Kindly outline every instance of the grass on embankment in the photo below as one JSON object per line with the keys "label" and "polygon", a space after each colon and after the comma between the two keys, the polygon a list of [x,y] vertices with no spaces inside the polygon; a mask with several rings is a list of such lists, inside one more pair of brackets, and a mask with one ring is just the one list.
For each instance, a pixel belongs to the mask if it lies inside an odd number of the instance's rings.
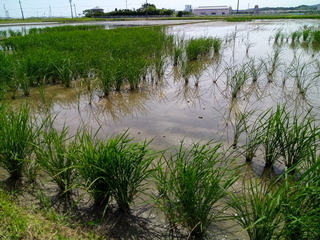
{"label": "grass on embankment", "polygon": [[[243,14],[245,15],[235,15],[213,16],[201,16],[181,17],[157,18],[150,18],[147,20],[218,20],[234,22],[243,21],[251,21],[257,19],[320,19],[320,14],[310,14],[298,15],[286,14],[264,15],[249,15]],[[120,18],[122,19],[116,18],[91,18],[83,17],[81,18],[28,18],[24,20],[20,19],[0,19],[0,24],[21,23],[45,22],[49,22],[70,23],[74,22],[95,21],[126,21],[141,20],[141,19],[145,20],[145,18]]]}
{"label": "grass on embankment", "polygon": [[12,198],[2,190],[0,190],[0,217],[1,221],[0,228],[0,239],[21,239],[25,240],[38,239],[59,239],[63,240],[72,239],[74,240],[79,239],[99,239],[86,231],[86,233],[77,228],[68,227],[65,222],[64,218],[51,211],[45,214],[32,212],[31,208],[27,210],[15,204]]}

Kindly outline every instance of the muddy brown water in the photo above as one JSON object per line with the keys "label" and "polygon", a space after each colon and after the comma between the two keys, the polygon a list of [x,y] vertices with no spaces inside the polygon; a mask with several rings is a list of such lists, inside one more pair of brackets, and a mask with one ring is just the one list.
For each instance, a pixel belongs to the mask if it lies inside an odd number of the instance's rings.
{"label": "muddy brown water", "polygon": [[[297,67],[307,64],[309,68],[303,77],[308,81],[315,74],[320,72],[319,64],[320,52],[315,50],[306,50],[288,43],[281,46],[279,68],[272,83],[269,84],[265,73],[261,74],[256,84],[248,82],[235,100],[230,97],[230,92],[226,83],[227,79],[226,68],[235,69],[251,59],[269,61],[276,47],[274,43],[274,37],[277,31],[282,30],[286,35],[305,26],[320,26],[320,20],[256,20],[251,22],[230,23],[226,22],[213,22],[209,21],[184,25],[168,26],[168,32],[184,38],[207,36],[218,37],[223,39],[220,61],[211,63],[202,73],[198,87],[195,86],[195,77],[191,76],[189,84],[185,84],[183,78],[175,78],[175,69],[169,60],[163,79],[156,84],[151,82],[152,76],[148,76],[149,81],[141,85],[137,91],[131,92],[126,89],[120,92],[113,92],[106,98],[99,98],[98,93],[94,93],[92,97],[82,93],[80,87],[67,88],[56,86],[47,87],[45,91],[46,104],[49,104],[51,113],[56,116],[56,127],[61,129],[64,124],[70,126],[70,131],[74,133],[81,126],[86,126],[94,131],[100,128],[98,136],[102,137],[123,132],[129,129],[130,135],[137,141],[147,139],[153,139],[151,147],[159,150],[174,146],[178,146],[183,139],[187,145],[202,140],[208,140],[223,141],[226,148],[232,145],[235,113],[256,108],[257,114],[279,103],[285,104],[292,109],[303,111],[312,106],[314,112],[318,115],[320,103],[318,84],[319,78],[315,79],[307,90],[305,98],[300,96],[293,84],[293,80],[287,70],[296,58],[298,63]],[[246,239],[246,235],[233,223],[228,223],[219,227],[221,232],[218,239]],[[31,96],[27,99],[40,109],[43,103],[38,89],[33,89]],[[256,172],[261,171],[263,164],[257,156],[254,160],[253,166]],[[126,23],[116,22],[111,26],[120,26]],[[281,171],[282,166],[278,165],[276,170]],[[240,143],[246,140],[240,137]],[[287,82],[283,87],[284,78]],[[91,98],[92,104],[88,104]]]}
{"label": "muddy brown water", "polygon": [[[298,59],[300,66],[305,63],[315,63],[308,66],[308,75],[320,71],[316,64],[319,58],[319,51],[306,51],[300,47],[293,48],[290,44],[285,44],[281,47],[279,68],[273,82],[268,85],[266,76],[263,72],[255,85],[249,80],[235,101],[230,98],[230,91],[226,84],[226,68],[235,69],[251,59],[267,61],[273,53],[275,47],[273,43],[275,33],[280,29],[286,34],[305,26],[320,26],[320,20],[257,20],[250,22],[233,23],[223,22],[207,22],[172,26],[168,27],[168,32],[184,38],[206,36],[219,37],[224,40],[222,46],[220,63],[215,62],[208,66],[202,73],[198,88],[194,84],[195,78],[191,75],[189,84],[185,86],[183,78],[175,78],[175,69],[169,60],[163,80],[156,84],[146,83],[141,85],[138,91],[132,92],[125,89],[121,92],[112,92],[108,98],[98,98],[99,93],[94,93],[90,106],[88,94],[79,94],[80,90],[76,87],[72,88],[66,88],[59,86],[51,86],[46,89],[46,101],[51,103],[51,112],[57,115],[57,128],[66,123],[74,133],[80,125],[85,125],[93,129],[101,127],[100,136],[115,134],[129,129],[132,137],[141,140],[154,138],[152,145],[158,149],[179,145],[182,138],[187,142],[212,139],[229,143],[233,141],[233,117],[235,112],[255,109],[259,112],[274,106],[278,103],[285,103],[293,107],[302,109],[308,106],[313,106],[316,112],[320,104],[317,79],[312,84],[305,99],[300,98],[294,87],[291,79],[287,80],[286,87],[282,87],[283,79],[288,75],[287,70],[294,58]],[[38,90],[34,89],[29,100],[40,103]],[[125,24],[117,22],[110,24],[114,26]]]}

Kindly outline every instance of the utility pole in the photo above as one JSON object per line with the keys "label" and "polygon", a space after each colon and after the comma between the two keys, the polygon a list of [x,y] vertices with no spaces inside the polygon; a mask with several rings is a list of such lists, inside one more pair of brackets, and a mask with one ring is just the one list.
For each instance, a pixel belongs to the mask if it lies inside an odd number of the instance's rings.
{"label": "utility pole", "polygon": [[71,17],[73,18],[73,14],[72,5],[72,0],[69,0],[71,13]]}
{"label": "utility pole", "polygon": [[77,18],[76,6],[77,5],[73,4],[74,8],[75,18]]}
{"label": "utility pole", "polygon": [[128,9],[127,6],[127,0],[126,1],[126,9]]}
{"label": "utility pole", "polygon": [[146,1],[146,19],[148,19],[148,5],[147,0]]}
{"label": "utility pole", "polygon": [[51,6],[49,4],[49,18],[51,18],[52,17]]}
{"label": "utility pole", "polygon": [[239,0],[238,0],[237,5],[237,14],[239,11]]}
{"label": "utility pole", "polygon": [[24,20],[24,15],[21,3],[21,0],[19,0],[20,7],[22,16],[22,20]]}
{"label": "utility pole", "polygon": [[8,20],[10,18],[9,13],[10,12],[6,9],[5,4],[3,4],[5,15]]}

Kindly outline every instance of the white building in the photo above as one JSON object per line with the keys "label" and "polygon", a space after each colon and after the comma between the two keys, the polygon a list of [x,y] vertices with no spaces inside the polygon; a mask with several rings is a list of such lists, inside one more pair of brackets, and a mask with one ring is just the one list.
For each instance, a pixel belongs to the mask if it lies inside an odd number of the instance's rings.
{"label": "white building", "polygon": [[213,15],[228,15],[232,14],[232,8],[227,6],[200,6],[198,7],[193,9],[193,13],[196,15],[202,15],[206,16]]}

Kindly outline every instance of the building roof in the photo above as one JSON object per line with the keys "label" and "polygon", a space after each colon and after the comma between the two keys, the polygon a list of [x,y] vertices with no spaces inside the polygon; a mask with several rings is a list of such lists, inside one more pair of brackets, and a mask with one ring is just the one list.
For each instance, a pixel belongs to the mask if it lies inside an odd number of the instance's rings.
{"label": "building roof", "polygon": [[196,8],[193,9],[197,10],[195,9],[200,10],[223,10],[231,8],[227,6],[200,6]]}
{"label": "building roof", "polygon": [[103,10],[105,9],[99,8],[97,5],[96,7],[91,9],[92,10]]}

